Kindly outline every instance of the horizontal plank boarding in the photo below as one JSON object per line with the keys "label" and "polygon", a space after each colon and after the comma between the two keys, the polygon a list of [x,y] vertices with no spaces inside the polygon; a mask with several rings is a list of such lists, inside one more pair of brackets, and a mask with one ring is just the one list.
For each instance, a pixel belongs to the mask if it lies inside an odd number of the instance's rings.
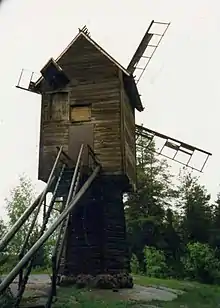
{"label": "horizontal plank boarding", "polygon": [[135,138],[135,115],[134,110],[131,105],[127,96],[127,95],[123,88],[122,91],[121,95],[122,101],[122,111],[123,131],[122,135],[124,150],[123,152],[124,156],[123,166],[124,168],[124,173],[128,176],[130,183],[134,186],[136,186],[136,159]]}
{"label": "horizontal plank boarding", "polygon": [[[42,95],[42,117],[41,132],[40,169],[42,174],[44,168],[48,171],[50,157],[54,156],[54,150],[56,146],[64,145],[67,149],[68,154],[69,135],[68,133],[70,125],[85,125],[89,123],[93,124],[94,129],[93,150],[102,164],[103,172],[117,174],[121,174],[123,171],[122,163],[121,124],[121,107],[120,102],[121,98],[119,74],[118,67],[114,64],[83,37],[80,37],[59,60],[58,63],[70,80],[70,83],[61,91],[65,92],[59,102],[59,97],[48,92]],[[74,111],[74,105],[79,106],[90,106],[91,109],[90,120],[76,123],[69,117],[72,111],[75,119],[80,118],[77,114],[77,107]],[[46,84],[43,81],[42,85],[43,91],[49,91]],[[57,106],[53,105],[54,101],[57,102]]]}
{"label": "horizontal plank boarding", "polygon": [[77,40],[60,59],[58,63],[66,73],[70,80],[75,79],[79,81],[84,81],[102,79],[109,78],[110,76],[117,77],[118,75],[118,68],[107,58],[97,49],[91,44],[87,41],[85,37],[81,36]]}
{"label": "horizontal plank boarding", "polygon": [[[40,135],[40,142],[39,165],[39,173],[38,178],[46,182],[52,167],[57,154],[57,147],[62,146],[65,152],[69,151],[68,150],[68,133],[69,121],[67,121],[65,113],[64,114],[60,113],[60,118],[63,120],[57,120],[49,119],[49,117],[45,117],[44,113],[42,112],[41,130]],[[64,113],[66,109],[64,107],[63,111]],[[47,105],[47,100],[46,103]]]}

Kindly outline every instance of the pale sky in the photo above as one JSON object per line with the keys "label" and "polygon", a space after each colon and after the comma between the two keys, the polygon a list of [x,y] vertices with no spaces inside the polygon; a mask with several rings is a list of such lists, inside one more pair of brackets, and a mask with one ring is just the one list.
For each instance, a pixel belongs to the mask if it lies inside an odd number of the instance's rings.
{"label": "pale sky", "polygon": [[[20,90],[15,87],[22,68],[30,70],[38,73],[51,56],[56,58],[70,42],[78,32],[78,28],[86,24],[93,39],[105,49],[119,62],[126,67],[130,60],[152,19],[172,23],[159,48],[154,55],[143,77],[138,85],[145,111],[136,115],[136,120],[138,124],[143,122],[145,126],[184,141],[213,153],[205,169],[203,174],[194,173],[200,176],[201,183],[205,184],[214,199],[220,188],[220,142],[218,136],[220,129],[219,113],[220,109],[218,105],[219,99],[220,44],[218,40],[220,29],[220,5],[218,0],[187,0],[183,1],[167,0],[138,0],[134,1],[120,0],[86,0],[82,1],[64,0],[10,0],[3,2],[0,11],[0,82],[0,142],[1,146],[0,157],[0,210],[2,215],[4,206],[4,198],[8,196],[9,190],[17,184],[19,174],[26,173],[37,186],[37,190],[41,190],[44,185],[37,180],[39,131],[40,123],[40,95]],[[179,166],[175,164],[173,169],[177,175]]]}

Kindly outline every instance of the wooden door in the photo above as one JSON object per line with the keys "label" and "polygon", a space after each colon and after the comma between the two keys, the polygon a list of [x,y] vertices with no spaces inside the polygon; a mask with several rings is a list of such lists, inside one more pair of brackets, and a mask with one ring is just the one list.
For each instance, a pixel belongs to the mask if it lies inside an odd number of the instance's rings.
{"label": "wooden door", "polygon": [[93,124],[89,124],[77,125],[71,125],[69,128],[69,140],[68,153],[71,158],[75,161],[76,161],[78,156],[81,145],[81,143],[85,145],[83,157],[83,164],[86,165],[88,164],[88,153],[86,145],[88,144],[93,150]]}

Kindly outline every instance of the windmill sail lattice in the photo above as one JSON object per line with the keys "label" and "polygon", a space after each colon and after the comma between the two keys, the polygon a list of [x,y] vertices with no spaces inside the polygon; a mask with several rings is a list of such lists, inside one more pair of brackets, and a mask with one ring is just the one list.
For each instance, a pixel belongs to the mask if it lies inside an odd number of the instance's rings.
{"label": "windmill sail lattice", "polygon": [[[157,132],[142,126],[136,125],[136,140],[137,142],[140,137],[142,138],[143,137],[147,142],[146,147],[148,148],[151,142],[153,142],[153,141],[155,137],[159,137],[163,142],[161,149],[155,150],[156,153],[173,160],[192,169],[197,171],[202,172],[206,163],[208,159],[212,154],[208,152],[193,146],[181,141],[168,136]],[[192,158],[196,152],[202,153],[204,155],[204,159],[201,168],[199,169],[191,165]],[[185,162],[182,161],[177,159],[177,156],[179,152],[180,152],[184,153],[187,157],[187,161]],[[173,155],[166,155],[163,151],[167,148],[172,149],[173,151]]]}
{"label": "windmill sail lattice", "polygon": [[[150,61],[159,45],[167,30],[170,24],[170,23],[159,22],[155,22],[153,19],[145,34],[135,53],[130,62],[127,68],[128,71],[135,76],[137,73],[136,79],[136,83],[138,83],[139,82],[147,67]],[[154,33],[153,26],[155,25],[159,25],[160,29],[155,32]],[[140,65],[140,60],[143,60],[142,64]],[[151,50],[150,54],[148,53],[149,49]]]}

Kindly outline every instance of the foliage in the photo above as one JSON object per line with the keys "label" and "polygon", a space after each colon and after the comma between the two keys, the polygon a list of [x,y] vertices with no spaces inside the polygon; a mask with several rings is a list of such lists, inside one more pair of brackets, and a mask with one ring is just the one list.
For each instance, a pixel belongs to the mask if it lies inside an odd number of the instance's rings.
{"label": "foliage", "polygon": [[[147,302],[137,300],[129,300],[134,292],[126,291],[122,297],[121,292],[113,292],[94,290],[77,290],[73,287],[63,288],[59,288],[58,293],[57,300],[54,304],[54,308],[68,308],[72,307],[97,308],[112,308],[110,307],[127,308],[155,307],[178,308],[214,308],[218,307],[220,298],[220,288],[217,286],[211,286],[193,282],[173,280],[174,279],[160,279],[135,275],[134,279],[136,283],[146,287],[155,285],[154,286],[170,288],[185,292],[172,301],[149,301],[149,297]],[[128,294],[128,298],[126,298],[126,293]]]}
{"label": "foliage", "polygon": [[[4,271],[4,269],[7,263],[9,258],[8,254],[5,251],[1,251],[0,254],[0,276]],[[1,217],[0,220],[0,239],[2,239],[7,229],[7,227],[5,223]]]}
{"label": "foliage", "polygon": [[215,281],[219,280],[220,274],[220,262],[215,256],[215,252],[209,245],[200,243],[197,242],[193,243],[187,243],[187,252],[183,259],[184,259],[184,266],[186,273],[191,278],[203,282],[213,283]]}
{"label": "foliage", "polygon": [[131,257],[130,264],[131,272],[135,274],[141,273],[140,272],[140,267],[138,259],[136,255],[134,254],[133,253]]}
{"label": "foliage", "polygon": [[200,185],[198,181],[198,178],[194,177],[189,173],[185,173],[180,176],[180,185],[178,191],[179,196],[177,200],[176,204],[182,211],[182,216],[180,221],[182,229],[182,233],[185,243],[194,241],[198,241],[206,244],[209,240],[212,218],[212,209],[209,204],[210,198],[210,194],[208,194],[204,186]]}
{"label": "foliage", "polygon": [[[28,178],[24,176],[20,176],[19,181],[19,185],[12,189],[10,193],[10,198],[6,198],[6,207],[7,213],[9,220],[8,224],[8,228],[11,228],[28,207],[34,200],[35,195],[33,186],[31,182]],[[27,230],[29,230],[32,220],[32,215],[24,224],[20,229],[15,235],[10,244],[10,254],[16,256],[20,250],[25,240],[27,234]],[[36,235],[38,231],[38,225],[36,222],[34,229],[34,234]],[[32,235],[31,239],[30,239],[33,244],[36,238]]]}
{"label": "foliage", "polygon": [[[54,248],[57,240],[59,228],[58,229],[53,232],[53,233],[49,238],[44,245],[44,263],[47,268],[51,267],[51,259],[53,251]],[[59,210],[60,212],[62,203],[57,201],[54,205],[54,210],[52,210],[47,226],[47,229],[51,226],[55,219],[57,219],[59,215]]]}
{"label": "foliage", "polygon": [[[11,190],[9,198],[6,199],[6,208],[8,219],[7,225],[1,218],[0,221],[0,236],[2,236],[5,231],[10,229],[23,213],[33,202],[35,198],[34,188],[30,179],[25,176],[20,176],[19,183],[16,187]],[[34,212],[15,235],[7,248],[7,252],[0,252],[0,272],[5,273],[10,271],[12,267],[14,267],[18,261],[18,255],[24,242],[27,235],[27,231],[30,228],[35,212]],[[49,238],[46,242],[43,247],[41,247],[36,255],[34,262],[34,267],[38,272],[47,270],[51,265],[51,259],[52,253],[57,237],[57,231],[55,231]],[[34,228],[29,239],[27,249],[25,252],[32,246],[38,236],[39,236],[40,226],[42,222],[41,215],[39,215],[35,223]],[[57,202],[54,206],[58,211],[53,210],[51,213],[47,226],[47,230],[50,227],[59,214],[61,203]],[[7,262],[2,263],[5,258],[7,258]]]}
{"label": "foliage", "polygon": [[[204,186],[199,183],[199,179],[184,169],[180,174],[179,179],[179,184],[174,188],[172,184],[172,179],[167,162],[160,159],[154,152],[156,147],[152,142],[148,149],[145,143],[139,140],[137,147],[137,181],[138,179],[137,191],[129,194],[125,203],[125,210],[129,243],[131,251],[137,257],[140,267],[140,272],[146,272],[149,276],[186,278],[195,279],[209,283],[218,280],[218,264],[216,263],[220,258],[220,195],[218,195],[215,204],[210,204],[210,195]],[[211,266],[207,263],[203,264],[203,274],[199,260],[199,255],[195,258],[191,256],[190,248],[192,244],[199,245],[204,245],[200,253],[207,253],[205,260],[213,261]],[[134,272],[136,271],[134,258],[133,256],[131,264]]]}
{"label": "foliage", "polygon": [[[137,192],[129,194],[125,204],[125,209],[129,242],[132,253],[137,256],[141,271],[146,271],[149,276],[168,277],[189,278],[207,282],[213,282],[218,280],[218,260],[220,260],[220,195],[217,196],[217,200],[214,205],[210,203],[210,195],[204,186],[199,183],[199,179],[184,169],[180,174],[179,179],[179,184],[174,188],[172,184],[172,179],[167,162],[161,159],[154,153],[156,145],[152,143],[148,149],[142,139],[137,144],[137,181],[138,179]],[[197,245],[200,245],[200,255],[191,255]],[[202,254],[206,254],[206,258],[202,259]],[[132,263],[134,268],[134,257]],[[200,259],[204,262],[200,264]],[[212,262],[212,266],[208,264]],[[195,244],[195,246],[189,246]]]}
{"label": "foliage", "polygon": [[[220,193],[214,204],[210,204],[210,195],[204,186],[200,184],[199,179],[186,171],[181,172],[178,185],[174,186],[173,179],[168,163],[155,153],[155,145],[153,141],[148,147],[145,141],[139,139],[137,143],[137,191],[131,192],[126,196],[125,211],[127,230],[127,235],[131,257],[130,267],[133,273],[144,273],[152,277],[187,278],[210,283],[219,282],[220,242]],[[30,180],[21,176],[19,185],[11,191],[10,197],[6,202],[9,221],[8,226],[0,219],[0,233],[4,233],[6,229],[11,227],[18,218],[33,201],[34,197],[34,191]],[[7,266],[2,266],[6,271],[17,262],[17,253],[23,242],[31,222],[31,217],[16,235],[10,247],[9,254],[0,254],[0,261],[8,256]],[[51,266],[51,255],[57,239],[57,231],[48,239],[39,255],[41,268],[36,269],[40,272]],[[47,229],[59,215],[59,211],[53,211],[48,224]],[[39,221],[35,226],[35,231],[32,242],[39,231]],[[59,210],[60,202],[54,206]]]}
{"label": "foliage", "polygon": [[[34,188],[30,180],[25,176],[20,176],[19,181],[19,185],[12,189],[10,193],[10,197],[6,199],[6,208],[7,212],[8,220],[7,228],[10,229],[23,213],[33,202],[35,198]],[[17,263],[18,259],[18,255],[25,240],[27,235],[27,231],[30,228],[35,212],[34,212],[15,235],[10,244],[7,250],[8,257],[8,261],[2,268],[3,272],[8,272]],[[52,235],[46,243],[38,252],[35,258],[34,267],[37,266],[45,267],[49,266],[50,257],[52,249],[54,245],[54,239]],[[36,240],[36,238],[39,234],[41,220],[40,222],[39,217],[35,223],[34,228],[30,236],[28,243],[27,250],[31,247]],[[7,229],[0,219],[0,229]],[[50,219],[50,225],[53,220],[55,215],[52,212],[52,216]]]}
{"label": "foliage", "polygon": [[149,149],[141,139],[137,145],[137,191],[129,194],[126,202],[125,203],[125,212],[127,224],[128,238],[131,246],[132,252],[136,254],[140,263],[141,270],[144,270],[143,251],[145,245],[160,247],[161,243],[161,226],[163,223],[165,208],[169,206],[174,192],[171,181],[172,177],[169,173],[169,168],[165,160],[160,160],[154,152],[155,145],[152,142]]}
{"label": "foliage", "polygon": [[216,252],[218,256],[219,259],[220,257],[220,193],[217,194],[217,199],[213,205],[212,203],[212,226],[210,234],[210,245],[214,248],[216,248]]}
{"label": "foliage", "polygon": [[5,293],[3,294],[1,294],[0,297],[0,307],[3,308],[12,308],[14,304],[14,300],[13,299],[9,294]]}
{"label": "foliage", "polygon": [[147,247],[147,245],[144,249],[144,253],[146,266],[146,272],[148,276],[152,277],[156,277],[161,278],[166,277],[168,272],[168,268],[166,263],[166,259],[163,251],[161,251],[153,247]]}
{"label": "foliage", "polygon": [[149,303],[154,307],[175,308],[215,308],[219,306],[220,294],[220,286],[213,286],[192,282],[168,279],[159,279],[144,277],[137,277],[140,284],[144,286],[151,285],[163,286],[177,290],[184,291],[184,293],[179,295],[175,300],[171,301],[153,301]]}

